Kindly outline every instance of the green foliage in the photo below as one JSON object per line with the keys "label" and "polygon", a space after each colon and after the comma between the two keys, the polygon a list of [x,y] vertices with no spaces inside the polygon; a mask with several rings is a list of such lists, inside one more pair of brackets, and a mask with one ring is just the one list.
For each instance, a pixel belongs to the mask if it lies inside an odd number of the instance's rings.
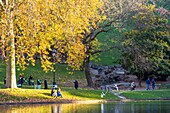
{"label": "green foliage", "polygon": [[[123,62],[125,66],[129,68],[132,72],[135,72],[143,74],[145,72],[149,72],[154,71],[160,69],[159,66],[162,62],[167,61],[169,62],[165,62],[169,65],[170,64],[169,59],[169,57],[165,59],[166,54],[170,49],[170,45],[168,44],[170,36],[169,29],[167,25],[168,20],[159,16],[154,14],[154,7],[151,5],[147,7],[145,6],[140,6],[143,8],[139,10],[135,14],[131,19],[132,27],[129,31],[125,33],[125,40],[123,44]],[[168,41],[164,39],[167,37]],[[163,65],[166,66],[168,66],[167,65]],[[168,67],[164,67],[167,68],[169,68]]]}

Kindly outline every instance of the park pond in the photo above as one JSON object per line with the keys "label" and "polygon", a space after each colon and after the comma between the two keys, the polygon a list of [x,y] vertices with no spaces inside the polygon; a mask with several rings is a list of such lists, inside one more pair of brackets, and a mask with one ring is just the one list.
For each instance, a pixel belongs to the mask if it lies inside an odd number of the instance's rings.
{"label": "park pond", "polygon": [[86,104],[88,103],[80,104],[76,103],[72,104],[40,104],[22,105],[1,105],[0,108],[0,113],[170,113],[170,101],[137,101],[135,102],[114,102],[93,104]]}

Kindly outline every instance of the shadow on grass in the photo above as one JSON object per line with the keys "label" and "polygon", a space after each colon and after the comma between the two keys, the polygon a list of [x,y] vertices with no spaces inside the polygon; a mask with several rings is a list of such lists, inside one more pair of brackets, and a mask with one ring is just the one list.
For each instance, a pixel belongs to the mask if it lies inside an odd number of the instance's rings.
{"label": "shadow on grass", "polygon": [[49,93],[41,93],[47,96],[51,96],[51,94]]}

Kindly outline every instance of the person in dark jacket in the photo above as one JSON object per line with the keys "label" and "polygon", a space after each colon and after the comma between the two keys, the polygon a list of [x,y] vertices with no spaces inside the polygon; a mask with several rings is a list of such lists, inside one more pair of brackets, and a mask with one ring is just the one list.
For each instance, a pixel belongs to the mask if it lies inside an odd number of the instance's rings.
{"label": "person in dark jacket", "polygon": [[78,81],[76,80],[74,80],[74,83],[73,81],[75,89],[77,90],[78,88]]}
{"label": "person in dark jacket", "polygon": [[33,78],[31,74],[28,81],[29,85],[33,85],[31,81],[33,80]]}
{"label": "person in dark jacket", "polygon": [[48,86],[46,78],[44,81],[44,89],[48,89]]}
{"label": "person in dark jacket", "polygon": [[147,84],[146,90],[150,90],[150,80],[149,77],[146,81],[146,86]]}
{"label": "person in dark jacket", "polygon": [[156,89],[155,88],[155,81],[153,77],[151,81],[152,85],[152,90]]}
{"label": "person in dark jacket", "polygon": [[24,79],[23,75],[20,74],[20,77],[18,81],[18,86],[21,87],[22,87],[23,82],[24,84]]}

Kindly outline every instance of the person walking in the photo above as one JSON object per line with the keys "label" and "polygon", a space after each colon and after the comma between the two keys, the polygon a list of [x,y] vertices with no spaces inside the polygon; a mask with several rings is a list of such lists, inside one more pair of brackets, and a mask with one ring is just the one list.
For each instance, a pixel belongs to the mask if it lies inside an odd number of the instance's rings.
{"label": "person walking", "polygon": [[155,81],[153,77],[151,81],[152,85],[152,90],[156,89],[155,88]]}
{"label": "person walking", "polygon": [[48,84],[46,78],[44,81],[44,89],[48,89]]}
{"label": "person walking", "polygon": [[75,89],[77,90],[78,88],[78,81],[76,80],[74,80],[74,83],[73,81]]}
{"label": "person walking", "polygon": [[29,85],[34,85],[32,83],[33,77],[31,74],[28,81]]}
{"label": "person walking", "polygon": [[146,86],[147,84],[146,90],[150,90],[150,80],[149,77],[146,81]]}

